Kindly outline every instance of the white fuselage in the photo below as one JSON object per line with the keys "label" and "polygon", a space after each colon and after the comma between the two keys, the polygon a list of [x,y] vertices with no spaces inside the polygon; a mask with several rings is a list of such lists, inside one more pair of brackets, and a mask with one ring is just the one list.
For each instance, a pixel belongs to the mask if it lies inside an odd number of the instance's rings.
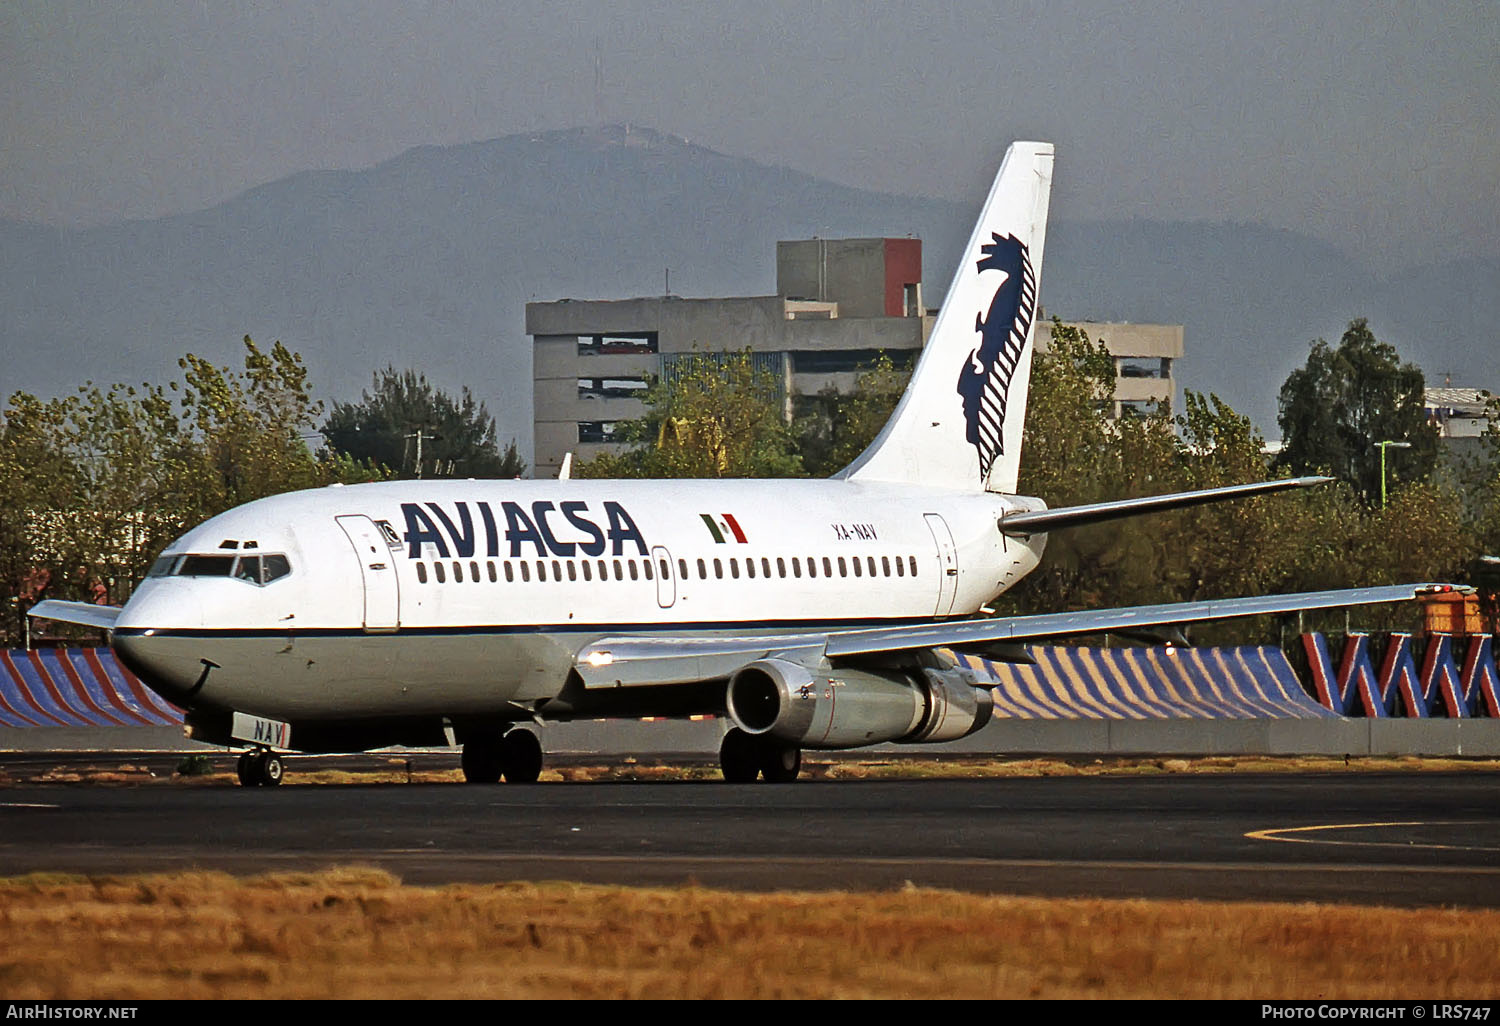
{"label": "white fuselage", "polygon": [[[522,707],[538,710],[561,692],[578,649],[602,636],[817,630],[970,615],[1037,565],[1044,538],[1015,539],[996,529],[1000,515],[1041,504],[1012,496],[837,481],[467,481],[400,482],[329,488],[262,499],[213,518],[167,547],[159,574],[143,581],[115,623],[114,646],[146,681],[189,708],[232,709],[279,719],[492,715]],[[257,555],[279,575],[263,583],[253,578]]]}

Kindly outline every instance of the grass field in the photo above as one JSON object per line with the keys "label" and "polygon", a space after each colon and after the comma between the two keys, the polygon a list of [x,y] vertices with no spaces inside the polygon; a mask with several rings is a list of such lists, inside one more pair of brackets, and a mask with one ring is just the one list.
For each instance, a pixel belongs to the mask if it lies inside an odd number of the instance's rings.
{"label": "grass field", "polygon": [[37,875],[0,882],[0,991],[7,999],[316,998],[1299,998],[1490,998],[1500,991],[1500,911],[1358,909],[1338,906],[1042,899],[980,896],[911,888],[893,892],[739,894],[693,888],[662,890],[542,883],[409,887],[379,870],[349,868],[317,874],[284,874],[241,880],[211,872],[159,877],[78,878]]}

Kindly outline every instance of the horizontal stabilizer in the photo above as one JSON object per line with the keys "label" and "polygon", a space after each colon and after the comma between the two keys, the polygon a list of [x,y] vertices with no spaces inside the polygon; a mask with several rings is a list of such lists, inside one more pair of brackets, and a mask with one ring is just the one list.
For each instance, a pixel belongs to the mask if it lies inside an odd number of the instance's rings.
{"label": "horizontal stabilizer", "polygon": [[122,611],[121,607],[70,601],[46,600],[30,608],[27,617],[71,623],[110,631]]}
{"label": "horizontal stabilizer", "polygon": [[1159,512],[1290,489],[1314,486],[1332,481],[1330,477],[1311,476],[1260,482],[1053,509],[1013,513],[1000,519],[1000,528],[1006,534],[1019,536],[1047,533],[1061,528],[1076,527],[1108,520]]}

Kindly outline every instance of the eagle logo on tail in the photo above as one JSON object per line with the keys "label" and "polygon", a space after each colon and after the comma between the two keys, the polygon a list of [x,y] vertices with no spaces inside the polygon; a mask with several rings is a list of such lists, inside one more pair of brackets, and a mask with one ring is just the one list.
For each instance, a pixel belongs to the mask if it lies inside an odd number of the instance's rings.
{"label": "eagle logo on tail", "polygon": [[984,257],[977,264],[978,271],[1001,270],[1007,277],[995,292],[987,315],[976,314],[976,330],[981,336],[981,343],[971,352],[959,376],[957,390],[961,397],[967,426],[966,437],[978,452],[981,481],[987,480],[995,460],[1003,453],[1003,429],[1008,391],[1031,328],[1036,302],[1036,280],[1026,245],[1014,237],[991,233],[993,242],[980,247]]}

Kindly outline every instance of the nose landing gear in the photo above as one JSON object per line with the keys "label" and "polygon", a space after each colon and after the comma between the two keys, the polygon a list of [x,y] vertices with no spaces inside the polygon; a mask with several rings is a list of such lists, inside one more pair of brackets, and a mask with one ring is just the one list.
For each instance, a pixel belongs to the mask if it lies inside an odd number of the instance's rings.
{"label": "nose landing gear", "polygon": [[283,779],[285,770],[280,756],[268,750],[251,750],[243,753],[239,756],[236,769],[240,785],[245,787],[268,786],[278,786]]}

